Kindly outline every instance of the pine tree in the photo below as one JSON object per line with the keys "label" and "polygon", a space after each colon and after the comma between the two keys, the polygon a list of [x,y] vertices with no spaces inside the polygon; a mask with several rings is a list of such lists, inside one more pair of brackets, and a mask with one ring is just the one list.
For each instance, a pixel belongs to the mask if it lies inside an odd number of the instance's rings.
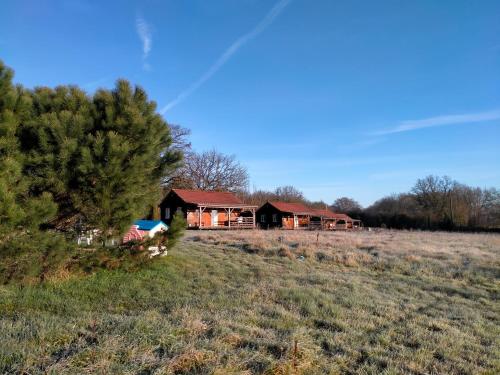
{"label": "pine tree", "polygon": [[58,204],[58,216],[62,221],[77,214],[72,199],[72,194],[77,192],[79,188],[74,182],[76,165],[80,147],[84,144],[86,134],[92,130],[94,121],[93,114],[93,106],[89,97],[82,91],[75,87],[60,86],[55,89],[45,88],[38,88],[30,93],[33,105],[31,117],[21,124],[19,136],[22,151],[25,156],[24,173],[31,178],[31,190],[33,194],[51,193]]}
{"label": "pine tree", "polygon": [[76,175],[76,183],[79,187],[78,195],[74,197],[75,205],[84,215],[90,225],[100,228],[107,237],[122,233],[134,219],[144,216],[150,207],[156,203],[160,196],[160,180],[169,168],[175,168],[181,157],[180,153],[170,148],[172,141],[167,123],[155,112],[156,104],[148,101],[146,93],[139,87],[132,89],[129,83],[123,80],[118,82],[113,91],[101,90],[94,95],[95,117],[93,130],[87,134],[77,162]]}
{"label": "pine tree", "polygon": [[3,226],[36,227],[54,217],[54,211],[57,206],[57,223],[68,223],[74,227],[74,219],[90,228],[99,228],[104,235],[114,236],[124,231],[133,220],[143,216],[159,201],[161,177],[178,168],[182,152],[173,146],[169,125],[155,112],[156,104],[148,100],[146,93],[139,87],[132,88],[127,81],[118,81],[115,90],[100,90],[91,97],[77,87],[71,86],[60,86],[53,89],[44,87],[28,90],[12,85],[12,71],[0,64],[0,222]]}
{"label": "pine tree", "polygon": [[14,87],[12,83],[13,71],[9,69],[0,61],[0,227],[4,231],[12,230],[19,227],[30,228],[35,228],[41,223],[55,214],[55,206],[49,193],[45,192],[35,196],[30,195],[30,180],[23,172],[23,163],[24,159],[17,136],[22,121],[28,119],[31,114],[31,103],[30,98],[20,86]]}

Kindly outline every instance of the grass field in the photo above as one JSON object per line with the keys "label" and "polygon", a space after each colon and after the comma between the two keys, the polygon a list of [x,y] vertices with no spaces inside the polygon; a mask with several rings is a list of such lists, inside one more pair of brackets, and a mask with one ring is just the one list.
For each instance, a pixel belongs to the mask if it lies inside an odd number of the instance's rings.
{"label": "grass field", "polygon": [[87,277],[62,277],[37,286],[0,285],[0,373],[55,374],[94,373],[157,374],[401,374],[494,374],[500,372],[500,235],[397,232],[330,233],[267,231],[230,232],[204,232],[192,231],[169,255],[137,272],[103,271]]}

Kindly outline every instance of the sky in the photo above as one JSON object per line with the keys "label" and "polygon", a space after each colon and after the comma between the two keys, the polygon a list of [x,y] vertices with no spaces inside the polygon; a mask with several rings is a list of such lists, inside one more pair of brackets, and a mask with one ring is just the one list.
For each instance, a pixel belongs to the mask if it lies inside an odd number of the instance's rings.
{"label": "sky", "polygon": [[272,189],[284,185],[292,185],[304,192],[308,199],[331,202],[342,196],[352,197],[366,207],[383,196],[410,190],[417,179],[430,174],[447,175],[461,182],[480,187],[500,187],[500,0],[439,0],[377,0],[181,0],[97,1],[2,0],[0,7],[0,59],[15,70],[15,81],[28,87],[77,84],[90,94],[100,87],[112,88],[117,78],[124,78],[145,88],[167,122],[190,128],[192,147],[198,151],[214,149],[235,156],[250,171],[250,189]]}

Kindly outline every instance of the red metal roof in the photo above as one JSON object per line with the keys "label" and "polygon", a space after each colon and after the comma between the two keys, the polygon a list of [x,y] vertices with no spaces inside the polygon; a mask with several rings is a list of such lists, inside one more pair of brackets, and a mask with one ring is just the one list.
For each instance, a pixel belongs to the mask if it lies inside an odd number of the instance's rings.
{"label": "red metal roof", "polygon": [[332,212],[330,213],[334,215],[329,218],[334,218],[338,220],[353,221],[357,221],[353,219],[352,218],[345,214],[339,213],[334,213]]}
{"label": "red metal roof", "polygon": [[348,215],[339,213],[335,213],[327,209],[316,209],[310,208],[305,205],[301,203],[295,203],[279,202],[276,201],[268,203],[270,204],[282,212],[287,212],[287,213],[317,216],[334,219],[340,220],[351,221],[353,220]]}
{"label": "red metal roof", "polygon": [[354,220],[347,215],[342,213],[335,213],[327,209],[315,209],[314,212],[318,214],[317,215],[325,217],[340,220],[351,221]]}
{"label": "red metal roof", "polygon": [[314,209],[313,211],[316,215],[327,218],[331,218],[333,219],[339,217],[337,216],[342,214],[337,214],[327,209]]}
{"label": "red metal roof", "polygon": [[305,214],[307,215],[312,214],[312,210],[303,204],[301,203],[292,203],[275,201],[273,202],[269,202],[269,205],[270,204],[279,210],[279,211],[284,212],[296,214]]}
{"label": "red metal roof", "polygon": [[176,189],[172,189],[184,202],[193,204],[228,205],[236,205],[240,206],[245,204],[231,192],[222,192],[206,191],[198,190]]}
{"label": "red metal roof", "polygon": [[334,219],[335,218],[338,220],[352,221],[353,219],[348,216],[349,215],[339,213],[335,213],[334,215]]}

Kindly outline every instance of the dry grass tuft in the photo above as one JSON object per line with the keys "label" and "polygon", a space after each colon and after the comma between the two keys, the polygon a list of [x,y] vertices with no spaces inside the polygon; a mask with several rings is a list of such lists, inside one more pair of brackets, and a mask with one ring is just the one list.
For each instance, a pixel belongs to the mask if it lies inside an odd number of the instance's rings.
{"label": "dry grass tuft", "polygon": [[243,341],[243,339],[239,334],[235,333],[231,333],[223,338],[223,341],[233,347],[239,347]]}
{"label": "dry grass tuft", "polygon": [[289,248],[284,246],[280,246],[277,253],[280,257],[286,257],[290,259],[293,259],[294,257],[292,252]]}
{"label": "dry grass tuft", "polygon": [[173,374],[182,374],[197,373],[201,372],[204,368],[208,366],[210,361],[213,357],[208,353],[204,351],[197,350],[193,348],[189,348],[182,353],[173,358],[170,362],[168,368]]}
{"label": "dry grass tuft", "polygon": [[186,329],[190,336],[196,337],[202,335],[208,330],[209,326],[209,325],[202,320],[201,319],[185,318],[183,322],[183,325],[185,329]]}

